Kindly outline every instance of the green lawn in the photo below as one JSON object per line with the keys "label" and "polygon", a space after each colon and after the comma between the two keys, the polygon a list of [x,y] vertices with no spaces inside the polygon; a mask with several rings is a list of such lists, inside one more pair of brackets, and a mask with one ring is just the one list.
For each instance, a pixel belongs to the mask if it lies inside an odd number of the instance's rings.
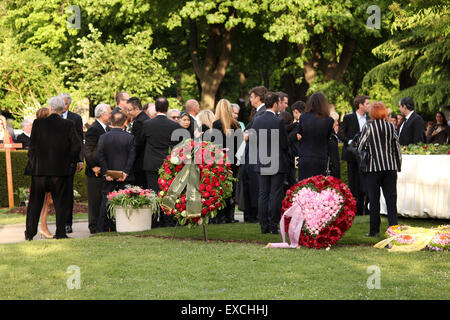
{"label": "green lawn", "polygon": [[[328,251],[303,248],[298,250],[267,249],[263,246],[268,242],[280,241],[280,236],[259,234],[258,225],[244,223],[208,226],[209,243],[188,240],[203,238],[202,228],[190,229],[178,227],[176,237],[183,238],[174,240],[156,237],[172,237],[173,228],[162,228],[135,234],[101,234],[85,239],[37,241],[16,244],[0,245],[0,299],[450,299],[450,291],[448,266],[450,262],[448,252],[391,253],[384,249],[375,249],[369,245],[381,239],[370,239],[363,237],[368,228],[368,217],[357,217],[354,224],[337,246]],[[73,264],[80,268],[81,289],[68,290],[66,283],[70,275],[66,269]],[[381,289],[368,289],[368,266],[376,266],[380,269]],[[444,222],[429,220],[400,220],[410,225],[433,226]],[[233,240],[233,242],[213,241],[216,239]],[[383,228],[387,220],[383,218]]]}

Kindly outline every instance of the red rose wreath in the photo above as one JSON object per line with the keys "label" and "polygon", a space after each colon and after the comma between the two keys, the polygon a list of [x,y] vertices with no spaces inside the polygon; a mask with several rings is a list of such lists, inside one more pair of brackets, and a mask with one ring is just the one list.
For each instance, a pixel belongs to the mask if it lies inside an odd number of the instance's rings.
{"label": "red rose wreath", "polygon": [[[299,201],[301,207],[303,211],[304,222],[298,240],[298,245],[319,249],[331,247],[345,234],[346,230],[350,228],[353,222],[356,210],[356,203],[348,187],[338,179],[331,176],[327,177],[321,175],[305,179],[295,185],[288,190],[282,204],[282,215],[281,219],[284,219],[285,231],[288,232],[291,219],[290,217],[285,217],[284,213],[292,206],[294,201]],[[323,199],[323,194],[333,200],[338,198],[338,202],[328,206],[335,210],[333,214],[320,217],[320,209],[327,201]],[[303,197],[298,200],[294,197],[301,191],[298,198]],[[313,194],[308,197],[302,193],[308,194]],[[311,208],[309,215],[307,208]]]}

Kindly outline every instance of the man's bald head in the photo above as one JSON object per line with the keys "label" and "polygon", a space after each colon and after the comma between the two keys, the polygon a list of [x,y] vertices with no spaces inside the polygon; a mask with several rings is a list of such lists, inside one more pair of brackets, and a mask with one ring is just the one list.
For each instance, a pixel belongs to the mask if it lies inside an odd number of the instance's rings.
{"label": "man's bald head", "polygon": [[195,117],[200,111],[200,107],[198,101],[193,99],[191,99],[186,102],[185,108],[188,113]]}

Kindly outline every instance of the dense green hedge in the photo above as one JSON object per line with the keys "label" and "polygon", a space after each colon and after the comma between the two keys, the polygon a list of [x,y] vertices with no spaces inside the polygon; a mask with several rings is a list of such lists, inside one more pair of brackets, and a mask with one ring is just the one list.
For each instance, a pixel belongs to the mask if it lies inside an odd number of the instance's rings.
{"label": "dense green hedge", "polygon": [[[31,182],[31,177],[23,174],[27,163],[27,151],[17,150],[19,151],[11,151],[11,157],[13,176],[13,187],[15,192],[17,192],[19,187],[29,187]],[[5,152],[0,150],[0,207],[8,207],[8,196],[6,172]],[[81,198],[77,198],[77,201],[84,201],[87,199],[86,180],[84,170],[76,174],[73,187],[81,194]],[[17,195],[15,195],[14,203],[17,207],[20,203]]]}
{"label": "dense green hedge", "polygon": [[[11,151],[11,156],[13,176],[13,183],[14,191],[17,191],[19,187],[30,187],[31,176],[24,175],[24,171],[27,161],[27,151]],[[0,207],[7,207],[8,205],[6,170],[5,152],[0,150]],[[86,180],[84,170],[76,174],[73,187],[80,193],[81,197],[76,200],[79,201],[86,201],[87,197]],[[348,185],[347,170],[347,165],[345,161],[341,161],[341,180]],[[16,207],[20,203],[16,194],[15,197],[15,203]],[[342,149],[342,145],[339,146],[340,154]]]}

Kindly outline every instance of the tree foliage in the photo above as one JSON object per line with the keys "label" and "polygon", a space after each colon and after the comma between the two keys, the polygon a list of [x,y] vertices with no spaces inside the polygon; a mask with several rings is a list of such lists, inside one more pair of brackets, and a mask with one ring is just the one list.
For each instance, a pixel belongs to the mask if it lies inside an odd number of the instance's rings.
{"label": "tree foliage", "polygon": [[87,95],[90,100],[96,103],[103,102],[113,103],[115,94],[119,91],[126,91],[145,99],[162,94],[163,90],[175,82],[173,78],[161,64],[169,55],[164,49],[150,49],[152,42],[151,29],[137,33],[133,36],[125,36],[125,44],[118,44],[112,41],[108,41],[103,44],[100,40],[102,34],[91,26],[91,33],[86,37],[80,38],[78,56],[64,63],[66,73],[67,83]]}
{"label": "tree foliage", "polygon": [[397,86],[398,91],[390,97],[394,104],[402,97],[409,96],[414,98],[419,110],[438,110],[443,106],[450,105],[450,41],[449,37],[450,29],[450,6],[446,3],[441,4],[428,1],[416,1],[410,6],[401,6],[397,3],[393,3],[390,8],[396,17],[391,27],[392,37],[388,40],[373,50],[375,55],[387,60],[369,71],[364,78],[363,86],[370,88],[379,83],[384,87],[389,88],[395,87],[394,79],[401,79],[405,72],[412,85],[403,87],[401,83]]}

